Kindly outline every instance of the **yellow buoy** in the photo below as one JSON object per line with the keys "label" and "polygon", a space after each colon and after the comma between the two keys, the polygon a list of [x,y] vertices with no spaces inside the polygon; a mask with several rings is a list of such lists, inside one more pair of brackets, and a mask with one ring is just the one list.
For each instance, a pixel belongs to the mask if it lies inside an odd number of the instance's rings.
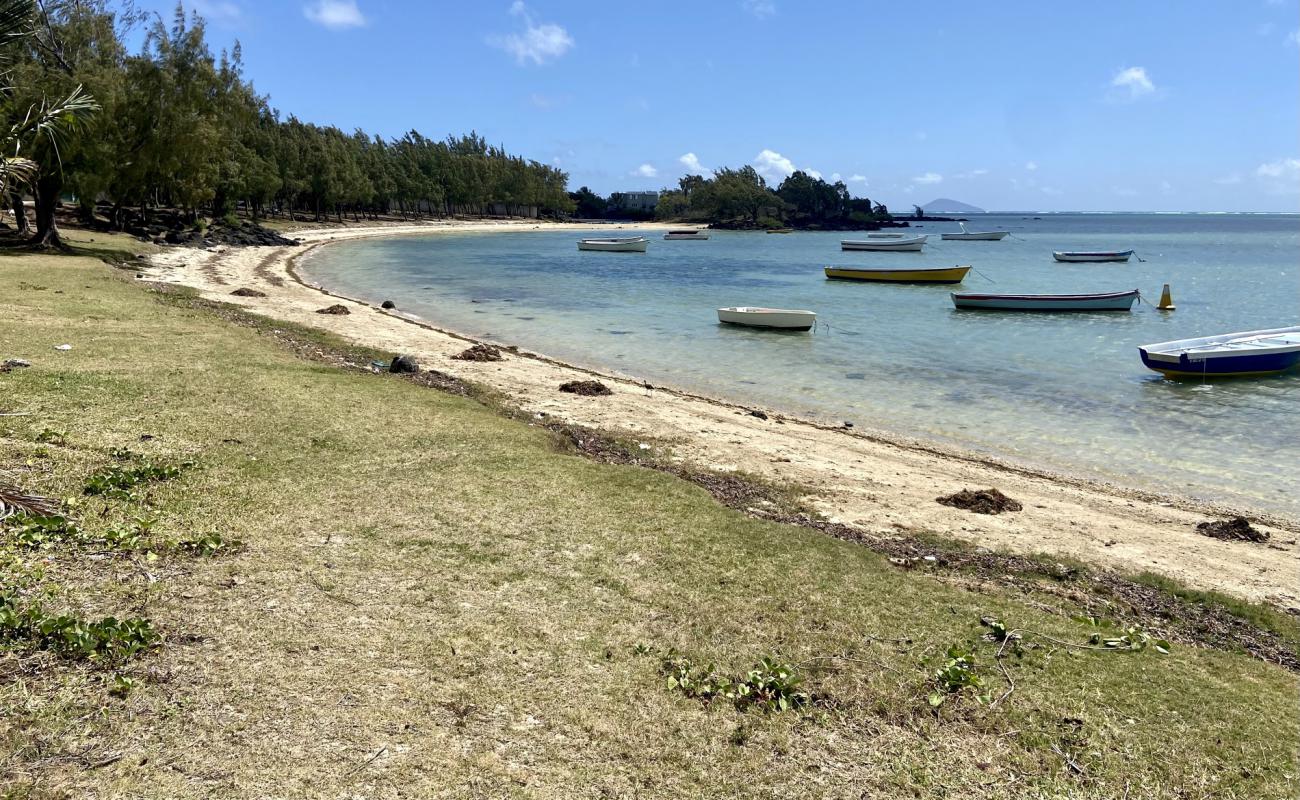
{"label": "yellow buoy", "polygon": [[1163,287],[1161,298],[1156,309],[1163,311],[1172,311],[1176,309],[1171,296],[1170,286],[1167,282]]}

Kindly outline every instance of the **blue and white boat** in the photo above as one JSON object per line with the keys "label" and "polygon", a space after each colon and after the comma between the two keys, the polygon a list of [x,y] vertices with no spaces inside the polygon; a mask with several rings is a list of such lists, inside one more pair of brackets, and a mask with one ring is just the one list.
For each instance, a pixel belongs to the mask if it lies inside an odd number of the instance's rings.
{"label": "blue and white boat", "polygon": [[1145,366],[1170,378],[1196,378],[1265,375],[1283,372],[1300,364],[1300,326],[1232,333],[1215,336],[1178,340],[1140,346],[1139,350]]}
{"label": "blue and white boat", "polygon": [[1056,251],[1052,254],[1057,262],[1127,262],[1134,254],[1134,249],[1119,251]]}

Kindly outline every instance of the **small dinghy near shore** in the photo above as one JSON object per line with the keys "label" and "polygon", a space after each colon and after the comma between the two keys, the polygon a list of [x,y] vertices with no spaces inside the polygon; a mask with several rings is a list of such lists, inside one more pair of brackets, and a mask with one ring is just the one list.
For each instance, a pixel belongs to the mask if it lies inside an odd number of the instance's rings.
{"label": "small dinghy near shore", "polygon": [[592,238],[579,240],[578,249],[584,251],[622,252],[647,252],[647,239],[641,235],[637,237],[609,238]]}
{"label": "small dinghy near shore", "polygon": [[869,238],[864,240],[841,240],[841,248],[845,251],[875,251],[898,252],[921,252],[928,237],[923,235],[909,237],[900,235],[884,234],[869,234]]}
{"label": "small dinghy near shore", "polygon": [[664,240],[707,240],[711,237],[707,231],[695,229],[687,230],[671,230],[664,235]]}
{"label": "small dinghy near shore", "polygon": [[808,310],[780,309],[759,307],[731,307],[717,309],[718,318],[720,323],[759,328],[799,331],[806,331],[812,328],[816,320],[816,313]]}
{"label": "small dinghy near shore", "polygon": [[1300,326],[1241,332],[1143,345],[1138,348],[1144,365],[1168,378],[1190,378],[1235,377],[1276,374],[1300,365]]}
{"label": "small dinghy near shore", "polygon": [[1134,253],[1133,249],[1122,251],[1056,251],[1052,254],[1057,262],[1127,262]]}
{"label": "small dinghy near shore", "polygon": [[1026,312],[1081,312],[1104,311],[1129,311],[1139,298],[1139,290],[1119,292],[1079,294],[998,294],[976,293],[952,293],[951,297],[955,307],[962,310],[1019,311]]}
{"label": "small dinghy near shore", "polygon": [[867,268],[845,267],[826,267],[824,271],[827,279],[837,279],[876,282],[909,283],[960,283],[972,267],[964,266],[917,268]]}
{"label": "small dinghy near shore", "polygon": [[966,227],[965,223],[959,222],[960,232],[941,233],[941,240],[984,241],[999,241],[1009,235],[1009,231],[998,231],[976,232],[969,231]]}

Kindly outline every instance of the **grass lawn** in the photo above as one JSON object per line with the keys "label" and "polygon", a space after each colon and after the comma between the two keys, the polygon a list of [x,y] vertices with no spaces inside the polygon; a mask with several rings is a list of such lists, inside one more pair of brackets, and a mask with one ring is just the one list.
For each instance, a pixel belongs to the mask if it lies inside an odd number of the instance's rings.
{"label": "grass lawn", "polygon": [[[91,257],[0,257],[0,358],[26,358],[33,366],[0,374],[0,414],[0,447],[0,468],[26,490],[70,499],[80,533],[31,546],[13,521],[0,536],[0,594],[11,610],[148,620],[161,641],[132,655],[80,658],[0,621],[0,797],[484,797],[874,797],[1269,798],[1294,796],[1300,731],[1295,674],[1241,654],[1176,645],[1170,654],[1077,649],[1097,630],[997,582],[964,583],[897,568],[871,550],[806,529],[756,520],[723,507],[693,484],[649,469],[603,465],[565,453],[550,432],[503,416],[485,405],[390,376],[347,371],[298,357],[263,326],[237,325],[174,297],[153,293]],[[767,656],[796,669],[800,686],[758,686],[795,707],[777,712],[715,696],[708,702],[670,684],[664,663],[669,654],[703,672],[740,677]],[[951,645],[971,652],[982,686],[946,693],[933,679]],[[83,493],[89,477],[188,464],[175,477],[156,472],[108,496]],[[1006,646],[987,639],[983,616],[1032,633]]]}

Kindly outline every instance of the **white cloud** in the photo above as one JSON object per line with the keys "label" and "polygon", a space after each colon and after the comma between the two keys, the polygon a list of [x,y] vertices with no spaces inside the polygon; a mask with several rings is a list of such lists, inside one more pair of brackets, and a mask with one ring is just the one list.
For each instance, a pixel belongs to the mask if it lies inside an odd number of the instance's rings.
{"label": "white cloud", "polygon": [[711,171],[708,167],[703,166],[698,157],[693,152],[689,152],[679,157],[678,161],[692,174],[703,175]]}
{"label": "white cloud", "polygon": [[1162,181],[1161,186],[1161,190],[1163,194],[1168,195],[1173,194],[1174,190],[1173,186],[1167,181]]}
{"label": "white cloud", "polygon": [[830,181],[833,183],[837,182],[841,182],[843,179],[840,173],[836,172],[833,172],[830,177]]}
{"label": "white cloud", "polygon": [[776,14],[776,8],[775,3],[770,0],[742,0],[741,4],[742,8],[760,20],[768,18]]}
{"label": "white cloud", "polygon": [[943,182],[943,176],[934,172],[927,172],[922,175],[913,178],[912,181],[918,184],[937,184]]}
{"label": "white cloud", "polygon": [[984,169],[975,169],[967,172],[957,174],[953,176],[956,179],[964,180],[983,176],[988,174],[990,170]]}
{"label": "white cloud", "polygon": [[815,179],[822,179],[822,174],[818,171],[814,169],[804,169],[803,171],[810,176]]}
{"label": "white cloud", "polygon": [[511,16],[520,18],[524,25],[524,31],[487,39],[490,44],[500,48],[513,55],[520,65],[531,62],[537,66],[560,57],[575,45],[575,41],[563,26],[552,23],[537,23],[521,0],[515,0],[510,9]]}
{"label": "white cloud", "polygon": [[303,8],[304,15],[313,22],[330,29],[339,30],[356,27],[361,27],[367,24],[367,20],[357,5],[356,0],[318,0]]}
{"label": "white cloud", "polygon": [[656,167],[648,163],[643,163],[630,173],[632,176],[648,178],[652,178],[657,177],[658,171]]}
{"label": "white cloud", "polygon": [[1289,45],[1300,46],[1300,29],[1296,29],[1289,33],[1285,40],[1286,44]]}
{"label": "white cloud", "polygon": [[766,177],[772,178],[778,176],[787,177],[795,172],[796,168],[791,160],[770,149],[763,149],[755,158],[753,162],[758,172]]}
{"label": "white cloud", "polygon": [[1300,177],[1300,158],[1288,158],[1262,164],[1256,169],[1256,174],[1261,177],[1275,178],[1286,177]]}
{"label": "white cloud", "polygon": [[236,3],[229,0],[192,0],[191,5],[201,16],[210,21],[222,24],[230,25],[240,22],[243,17],[243,9]]}
{"label": "white cloud", "polygon": [[1113,87],[1128,90],[1130,98],[1136,98],[1153,93],[1156,88],[1143,67],[1130,67],[1122,70],[1116,74],[1111,83]]}
{"label": "white cloud", "polygon": [[1038,168],[1038,164],[1034,161],[1028,161],[1025,165],[1025,169],[1029,171],[1036,171]]}
{"label": "white cloud", "polygon": [[861,183],[864,187],[867,185],[868,181],[867,177],[863,175],[859,174],[854,174],[849,177],[848,180],[849,183]]}

